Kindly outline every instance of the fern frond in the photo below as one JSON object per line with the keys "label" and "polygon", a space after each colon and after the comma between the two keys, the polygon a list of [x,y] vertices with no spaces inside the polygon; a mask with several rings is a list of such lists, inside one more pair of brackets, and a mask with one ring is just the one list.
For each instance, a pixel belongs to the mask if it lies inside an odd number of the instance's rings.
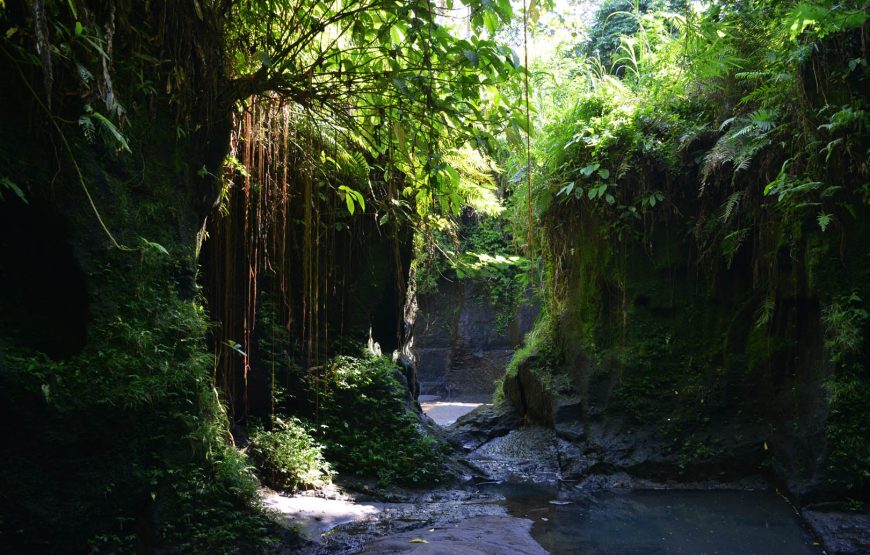
{"label": "fern frond", "polygon": [[763,132],[768,132],[772,130],[776,127],[776,118],[778,115],[777,110],[760,108],[748,116],[752,125]]}
{"label": "fern frond", "polygon": [[728,222],[743,198],[744,192],[742,191],[736,191],[730,195],[722,207],[722,213],[720,217],[720,220],[723,224]]}
{"label": "fern frond", "polygon": [[737,153],[737,148],[732,136],[726,135],[719,139],[715,145],[708,151],[704,157],[704,162],[701,168],[702,188],[705,186],[708,179],[713,173],[725,164],[734,160]]}

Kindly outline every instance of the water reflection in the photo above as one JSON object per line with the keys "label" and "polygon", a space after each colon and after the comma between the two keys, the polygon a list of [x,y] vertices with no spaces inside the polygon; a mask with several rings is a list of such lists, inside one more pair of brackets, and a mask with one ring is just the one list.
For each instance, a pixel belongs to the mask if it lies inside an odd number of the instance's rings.
{"label": "water reflection", "polygon": [[507,498],[506,503],[511,514],[527,517],[534,521],[533,537],[552,554],[618,555],[817,555],[822,552],[813,546],[811,537],[802,527],[794,511],[783,499],[770,492],[714,491],[636,491],[622,493],[608,492],[585,494],[578,492],[557,494],[555,490],[539,486],[501,484],[494,488]]}

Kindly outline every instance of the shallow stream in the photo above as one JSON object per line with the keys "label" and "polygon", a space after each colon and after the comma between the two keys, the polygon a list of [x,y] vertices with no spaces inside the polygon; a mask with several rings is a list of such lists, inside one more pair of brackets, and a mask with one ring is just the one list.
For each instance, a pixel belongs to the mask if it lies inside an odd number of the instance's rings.
{"label": "shallow stream", "polygon": [[491,490],[506,497],[505,505],[511,515],[533,520],[532,536],[551,554],[621,555],[817,555],[823,552],[814,545],[812,536],[803,528],[793,508],[775,493],[754,491],[702,491],[640,490],[621,492],[605,491],[589,494],[581,492],[557,492],[554,488],[521,484],[490,485]]}

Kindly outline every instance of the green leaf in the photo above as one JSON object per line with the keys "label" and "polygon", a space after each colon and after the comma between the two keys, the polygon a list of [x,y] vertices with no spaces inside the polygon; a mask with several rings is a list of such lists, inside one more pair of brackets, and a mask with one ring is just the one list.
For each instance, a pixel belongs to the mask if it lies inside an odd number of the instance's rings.
{"label": "green leaf", "polygon": [[[513,14],[513,10],[512,5],[510,0],[498,0],[498,8],[503,21],[506,23],[510,23]],[[534,0],[533,0],[532,5],[534,5]],[[534,22],[536,23],[536,19]]]}
{"label": "green leaf", "polygon": [[489,11],[485,11],[483,14],[484,25],[491,34],[495,34],[499,26],[498,18],[495,14]]}
{"label": "green leaf", "polygon": [[365,211],[365,201],[363,195],[357,191],[345,185],[341,185],[338,190],[344,192],[344,199],[349,213],[353,215],[355,211],[355,204],[359,204],[363,212]]}
{"label": "green leaf", "polygon": [[142,244],[144,249],[149,250],[147,249],[153,250],[157,252],[162,255],[169,256],[168,250],[160,244],[146,239],[144,237],[140,237]]}
{"label": "green leaf", "polygon": [[[26,204],[29,204],[27,199],[22,190],[13,182],[9,179],[5,177],[0,178],[0,185],[12,191],[20,200]],[[3,198],[2,193],[0,193],[0,201]]]}
{"label": "green leaf", "polygon": [[459,173],[456,169],[451,166],[446,166],[445,170],[448,174],[450,178],[450,183],[451,187],[456,188],[458,187],[461,181],[461,177]]}
{"label": "green leaf", "polygon": [[824,212],[820,212],[817,217],[817,221],[820,228],[822,232],[825,232],[827,228],[830,224],[832,220],[832,215]]}
{"label": "green leaf", "polygon": [[402,31],[397,25],[392,25],[390,28],[390,39],[393,46],[397,46],[402,44],[405,38],[405,36]]}
{"label": "green leaf", "polygon": [[480,58],[477,52],[472,51],[473,50],[463,50],[463,55],[475,68],[478,67]]}
{"label": "green leaf", "polygon": [[124,150],[128,152],[132,152],[125,137],[110,120],[98,112],[90,109],[89,115],[95,118],[99,121],[103,128],[107,130],[110,134],[117,142],[119,146],[119,150]]}
{"label": "green leaf", "polygon": [[598,170],[598,172],[599,176],[603,179],[607,179],[609,177],[610,173],[608,169],[602,168]]}
{"label": "green leaf", "polygon": [[599,163],[595,162],[580,169],[580,173],[585,177],[589,177],[600,167]]}

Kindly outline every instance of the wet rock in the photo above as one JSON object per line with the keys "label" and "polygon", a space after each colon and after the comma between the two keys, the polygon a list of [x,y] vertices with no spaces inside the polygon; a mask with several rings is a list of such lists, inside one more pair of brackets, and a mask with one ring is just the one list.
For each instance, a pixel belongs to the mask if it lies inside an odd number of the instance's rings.
{"label": "wet rock", "polygon": [[410,553],[417,554],[498,555],[506,553],[528,555],[546,555],[547,553],[531,536],[532,520],[502,516],[490,516],[470,519],[442,527],[416,529],[373,542],[362,554]]}
{"label": "wet rock", "polygon": [[542,483],[558,481],[561,477],[561,466],[559,460],[559,448],[558,439],[552,429],[541,427],[529,427],[512,431],[504,436],[498,437],[484,444],[468,455],[468,462],[480,469],[493,480]]}
{"label": "wet rock", "polygon": [[572,396],[568,397],[557,397],[554,401],[551,409],[552,413],[553,427],[558,435],[566,439],[574,441],[582,439],[585,434],[585,429],[583,421],[583,411],[582,402],[579,396]]}
{"label": "wet rock", "polygon": [[590,425],[590,456],[595,461],[591,468],[593,472],[610,473],[625,471],[651,478],[664,479],[679,472],[679,457],[667,453],[661,438],[656,437],[655,431],[645,427],[629,427],[618,421],[611,420],[606,422],[595,422]]}
{"label": "wet rock", "polygon": [[579,481],[574,485],[575,489],[581,491],[609,491],[629,489],[664,489],[659,487],[644,487],[648,484],[643,483],[635,478],[624,472],[617,472],[612,474],[589,474]]}
{"label": "wet rock", "polygon": [[563,481],[576,481],[585,478],[589,473],[594,461],[589,458],[583,450],[576,444],[560,439],[557,444],[561,477]]}
{"label": "wet rock", "polygon": [[769,490],[770,485],[758,476],[732,481],[705,480],[699,481],[686,481],[677,479],[659,480],[638,477],[625,472],[620,471],[612,474],[589,474],[577,481],[567,480],[573,482],[574,491],[592,492],[605,491],[643,490],[647,491],[656,490],[683,491],[762,491]]}
{"label": "wet rock", "polygon": [[378,513],[363,519],[339,525],[320,535],[313,547],[300,553],[323,555],[332,555],[338,553],[359,553],[363,548],[375,553],[383,553],[382,548],[369,546],[373,541],[380,542],[377,538],[387,537],[392,540],[398,535],[409,533],[416,534],[412,538],[399,542],[405,547],[416,547],[408,541],[419,536],[422,529],[448,530],[456,524],[487,517],[505,517],[507,511],[494,497],[482,495],[478,492],[466,490],[438,490],[415,496],[409,495],[404,502],[368,503],[378,508]]}
{"label": "wet rock", "polygon": [[552,408],[554,400],[554,396],[544,378],[537,373],[536,368],[542,363],[537,355],[531,355],[520,363],[518,370],[514,375],[505,377],[503,387],[505,397],[523,416],[540,424],[551,426],[553,422]]}
{"label": "wet rock", "polygon": [[509,403],[502,403],[497,405],[490,405],[482,406],[459,418],[456,422],[445,429],[448,436],[456,444],[467,450],[472,450],[493,439],[507,434],[512,430],[520,427],[522,421],[515,409]]}
{"label": "wet rock", "polygon": [[565,384],[553,383],[559,381],[537,370],[542,363],[537,355],[532,355],[520,363],[516,374],[505,378],[503,388],[505,397],[527,420],[551,427],[563,438],[576,441],[585,437],[584,412],[583,401],[573,388]]}
{"label": "wet rock", "polygon": [[870,516],[866,513],[850,513],[839,511],[816,510],[811,508],[802,510],[802,515],[821,541],[828,555],[864,555],[870,552]]}
{"label": "wet rock", "polygon": [[677,439],[663,435],[654,426],[628,426],[618,420],[591,426],[594,443],[601,453],[601,464],[605,467],[627,471],[639,477],[665,480],[677,477],[683,481],[716,480],[733,480],[758,474],[765,457],[762,436],[754,434],[748,427],[743,434],[735,434],[723,428],[712,429],[689,437]]}

